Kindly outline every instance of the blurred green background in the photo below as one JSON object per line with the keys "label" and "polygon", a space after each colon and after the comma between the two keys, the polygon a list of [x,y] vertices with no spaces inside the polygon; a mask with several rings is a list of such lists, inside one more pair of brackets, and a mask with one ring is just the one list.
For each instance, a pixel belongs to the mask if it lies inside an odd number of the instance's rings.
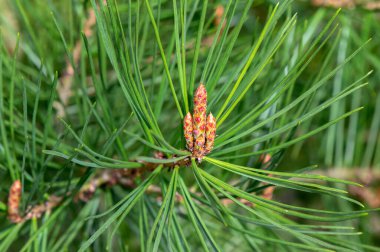
{"label": "blurred green background", "polygon": [[[285,43],[289,50],[283,50],[274,56],[273,63],[260,78],[257,85],[253,88],[257,93],[268,88],[259,83],[266,83],[277,78],[276,66],[281,66],[284,61],[297,60],[298,47],[293,46],[295,40],[300,46],[315,38],[310,35],[319,32],[339,8],[342,8],[337,18],[338,32],[331,37],[306,70],[297,78],[293,93],[301,93],[309,83],[324,76],[341,63],[358,48],[366,43],[365,47],[332,78],[327,85],[313,94],[312,104],[316,105],[344,89],[355,80],[372,71],[368,78],[369,86],[359,90],[347,99],[341,100],[309,121],[301,124],[296,129],[293,136],[300,136],[315,129],[320,125],[344,113],[360,106],[365,108],[324,131],[287,149],[279,166],[284,170],[292,170],[317,164],[320,167],[312,172],[355,181],[366,186],[362,188],[349,188],[349,194],[371,208],[380,208],[380,40],[380,1],[364,1],[354,0],[334,1],[322,0],[302,1],[293,1],[290,12],[297,12],[297,29],[293,31]],[[73,48],[80,35],[84,13],[89,5],[89,1],[17,0],[13,1],[0,0],[0,18],[1,36],[7,51],[11,54],[15,50],[18,33],[20,34],[22,52],[17,67],[20,72],[32,79],[38,76],[38,68],[42,59],[46,68],[42,70],[45,74],[42,85],[46,85],[56,69],[61,74],[65,72],[67,62],[66,51],[60,42],[60,35],[51,19],[51,15],[55,16],[62,29],[69,45]],[[259,33],[264,24],[268,11],[277,1],[258,1],[254,2],[240,36],[235,49],[231,61],[239,62],[247,53],[246,44],[251,42],[253,34]],[[353,210],[351,205],[324,197],[316,199],[311,195],[295,191],[281,192],[274,196],[280,200],[295,204],[318,208],[323,205],[331,209],[346,211]],[[350,238],[362,243],[380,246],[380,215],[376,212],[367,217],[353,222],[364,235]],[[106,96],[111,100],[115,118],[124,117],[122,105],[117,102],[122,96],[120,89],[110,87]],[[163,8],[161,31],[164,45],[168,47],[171,31],[171,13]],[[211,1],[210,9],[215,10],[213,18],[205,21],[210,25],[210,37],[215,31],[215,16],[223,1]],[[142,65],[142,73],[147,76],[157,74],[148,65],[154,59],[142,57],[146,66]],[[201,61],[205,59],[210,42],[205,39],[202,44]],[[163,126],[170,130],[170,125],[162,123],[174,119],[166,113],[160,119]],[[41,92],[42,107],[48,103],[49,92]],[[79,106],[85,104],[78,95],[70,102]],[[84,87],[87,79],[83,78],[78,81],[78,90]],[[84,114],[72,122],[80,126],[84,120]],[[68,108],[69,116],[76,113],[75,105]],[[96,52],[94,48],[93,53],[104,58],[105,51]],[[126,4],[120,4],[120,12],[126,11]],[[115,74],[109,73],[111,81],[116,79]],[[232,19],[232,28],[239,20]],[[35,83],[29,87],[36,91]],[[15,101],[21,103],[21,98],[17,97]],[[99,71],[108,71],[106,66]],[[83,52],[79,57],[85,59]],[[147,92],[157,92],[153,89]],[[252,163],[256,160],[247,160]]]}

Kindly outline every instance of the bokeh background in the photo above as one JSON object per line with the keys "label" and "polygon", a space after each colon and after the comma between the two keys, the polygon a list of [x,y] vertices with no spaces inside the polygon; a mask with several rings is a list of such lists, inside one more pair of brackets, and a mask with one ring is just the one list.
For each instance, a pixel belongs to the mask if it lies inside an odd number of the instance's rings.
{"label": "bokeh background", "polygon": [[[318,168],[311,172],[354,181],[361,183],[364,187],[348,187],[350,196],[357,199],[370,208],[380,208],[380,52],[380,1],[374,0],[295,0],[292,4],[292,12],[297,12],[298,25],[284,44],[290,49],[275,56],[271,68],[274,69],[284,61],[293,59],[298,50],[292,46],[294,41],[306,41],[313,39],[309,35],[321,29],[340,8],[341,10],[337,18],[338,32],[331,37],[313,61],[297,80],[293,90],[295,94],[304,90],[305,85],[316,78],[322,77],[341,63],[358,48],[364,45],[363,49],[334,76],[324,88],[320,89],[313,94],[313,104],[318,104],[347,87],[353,80],[372,72],[367,79],[369,86],[359,90],[347,99],[341,100],[311,120],[298,126],[293,135],[299,136],[311,131],[321,124],[357,107],[364,106],[363,110],[339,122],[321,133],[291,147],[283,154],[280,165],[283,170],[292,170],[296,167],[307,167],[317,164]],[[18,33],[24,42],[20,44],[23,59],[17,67],[27,76],[35,77],[39,74],[29,66],[33,65],[38,66],[42,57],[47,68],[43,70],[51,74],[55,68],[62,74],[68,71],[64,47],[56,42],[60,40],[60,34],[51,20],[52,12],[60,24],[65,24],[63,30],[68,42],[74,49],[78,36],[78,30],[82,29],[87,36],[91,36],[92,23],[82,26],[82,15],[88,5],[88,1],[18,0],[0,0],[0,21],[1,37],[8,51],[12,53],[15,49]],[[242,50],[236,50],[234,57],[237,61],[247,54],[243,44],[252,42],[250,35],[261,30],[270,8],[276,1],[256,0],[249,12],[249,21],[244,26],[239,40]],[[305,206],[318,208],[322,206],[344,211],[357,210],[350,204],[336,201],[331,199],[293,191],[285,193],[281,191],[273,196],[279,200]],[[351,223],[364,233],[360,236],[350,237],[364,244],[380,245],[380,214],[375,212],[366,217]],[[217,17],[223,13],[222,1],[211,1],[211,5],[214,10],[213,18],[208,21],[211,27],[216,26],[218,21]],[[276,80],[275,71],[268,69],[260,78]],[[110,91],[107,95],[117,101],[121,95],[119,90]],[[61,100],[70,95],[69,91],[63,88],[59,91]],[[205,55],[211,42],[206,39],[202,43]],[[116,116],[123,109],[120,104],[113,104]],[[77,60],[87,57],[78,48]],[[152,70],[147,66],[142,72],[150,75]],[[40,92],[41,97],[48,101],[48,93]],[[86,79],[82,79],[78,86],[85,85]],[[57,114],[62,113],[58,105],[55,109]],[[256,91],[266,87],[257,84]],[[74,107],[68,109],[68,113],[75,113]],[[232,19],[232,28],[239,20]],[[147,58],[146,63],[152,62],[153,58]],[[172,119],[162,116],[161,121]],[[167,32],[162,24],[162,34]],[[120,11],[126,11],[121,4]],[[50,57],[57,54],[63,57]],[[78,103],[83,102],[76,96]],[[212,39],[212,28],[209,35]],[[327,56],[329,63],[325,64]]]}

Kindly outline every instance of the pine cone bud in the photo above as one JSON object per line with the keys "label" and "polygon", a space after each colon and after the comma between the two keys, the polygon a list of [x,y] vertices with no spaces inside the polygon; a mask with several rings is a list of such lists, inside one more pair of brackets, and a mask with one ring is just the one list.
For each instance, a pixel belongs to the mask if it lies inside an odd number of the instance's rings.
{"label": "pine cone bud", "polygon": [[193,122],[192,117],[190,113],[191,112],[188,112],[184,119],[184,123],[183,127],[184,131],[184,135],[186,142],[186,148],[190,151],[194,150],[193,149]]}
{"label": "pine cone bud", "polygon": [[206,120],[207,98],[207,92],[202,82],[197,89],[194,96],[194,101],[193,124],[194,147],[194,156],[201,159],[204,154],[205,136]]}
{"label": "pine cone bud", "polygon": [[22,218],[20,215],[19,210],[20,203],[21,199],[21,191],[22,189],[20,180],[15,180],[17,181],[14,181],[10,189],[10,190],[8,198],[8,217],[10,221],[16,223],[21,222]]}
{"label": "pine cone bud", "polygon": [[206,125],[206,137],[205,154],[206,154],[210,153],[213,148],[214,144],[214,141],[216,133],[216,121],[212,114],[213,113],[210,113],[207,118]]}

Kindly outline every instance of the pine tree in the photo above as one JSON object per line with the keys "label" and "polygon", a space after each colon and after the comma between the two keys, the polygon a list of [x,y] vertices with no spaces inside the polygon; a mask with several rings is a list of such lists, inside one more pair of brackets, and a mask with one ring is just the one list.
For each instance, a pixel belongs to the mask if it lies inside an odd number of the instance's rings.
{"label": "pine tree", "polygon": [[[351,120],[363,108],[358,100],[348,109],[335,109],[367,86],[368,72],[350,73],[350,78],[334,92],[328,92],[331,82],[338,83],[341,72],[367,50],[368,40],[356,44],[352,53],[347,49],[336,61],[334,57],[342,48],[349,25],[338,12],[318,11],[309,22],[299,23],[293,8],[299,6],[288,0],[273,4],[244,1],[130,1],[30,1],[17,0],[9,3],[15,24],[3,19],[0,43],[0,221],[0,251],[201,251],[345,251],[378,250],[374,246],[350,237],[359,235],[352,220],[360,220],[370,212],[361,202],[347,195],[347,187],[361,187],[357,182],[313,173],[317,166],[309,163],[306,168],[290,162],[291,170],[282,168],[283,161],[292,162],[289,149],[301,157],[304,140],[322,136],[337,144],[342,140],[331,135],[344,120]],[[321,150],[323,157],[329,158],[331,145],[320,144],[312,149]],[[333,205],[305,204],[308,198],[316,202],[329,200]],[[306,199],[293,200],[286,196],[299,191]],[[346,208],[335,208],[334,204],[345,204]],[[341,32],[338,27],[339,22],[345,24]],[[375,156],[373,147],[368,155]]]}

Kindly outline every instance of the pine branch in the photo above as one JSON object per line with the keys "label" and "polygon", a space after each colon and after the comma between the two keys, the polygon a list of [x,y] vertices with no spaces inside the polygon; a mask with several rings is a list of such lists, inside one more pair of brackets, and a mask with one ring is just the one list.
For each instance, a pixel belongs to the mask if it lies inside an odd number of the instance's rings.
{"label": "pine branch", "polygon": [[[185,167],[190,165],[190,159],[184,159],[179,161],[161,164],[148,162],[142,162],[144,166],[138,169],[105,169],[98,172],[85,184],[81,188],[77,194],[73,197],[73,201],[89,202],[94,196],[97,190],[103,187],[111,188],[111,187],[119,185],[129,189],[137,188],[136,179],[142,177],[146,176],[146,174],[161,166],[170,170],[174,169],[176,167]],[[26,207],[26,211],[23,215],[19,210],[22,197],[21,191],[22,187],[20,180],[13,181],[13,183],[9,191],[8,200],[8,219],[14,223],[22,223],[29,220],[41,218],[45,213],[49,213],[56,207],[62,204],[65,198],[71,196],[70,192],[63,196],[50,195],[47,201],[38,205],[30,205]],[[151,184],[146,191],[147,194],[153,194],[164,195],[160,187]],[[271,186],[263,190],[262,197],[268,199],[272,199],[273,193],[275,187]],[[221,202],[225,207],[235,203],[230,199],[226,198],[221,200]],[[242,203],[248,206],[255,206],[249,201],[242,198],[236,198]],[[176,192],[176,202],[183,202],[183,196]],[[154,157],[158,159],[163,159],[164,157],[163,153],[159,153],[157,152]],[[193,188],[189,191],[201,198],[201,193],[196,192],[195,188]],[[162,200],[162,196],[157,196],[156,199],[158,202]],[[265,163],[271,161],[267,157]],[[265,186],[266,182],[262,185]],[[200,201],[198,203],[203,204]]]}

